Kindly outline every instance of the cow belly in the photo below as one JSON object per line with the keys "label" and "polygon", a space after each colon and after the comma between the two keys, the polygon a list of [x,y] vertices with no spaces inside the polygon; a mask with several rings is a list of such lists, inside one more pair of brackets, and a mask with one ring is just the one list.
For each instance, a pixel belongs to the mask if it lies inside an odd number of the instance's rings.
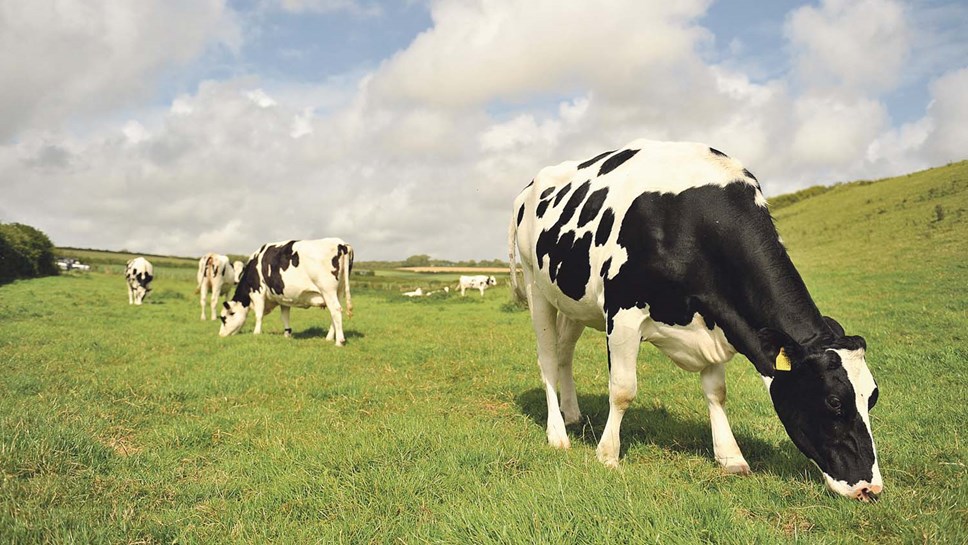
{"label": "cow belly", "polygon": [[701,315],[696,313],[692,322],[684,326],[669,325],[650,319],[646,320],[642,328],[643,339],[652,343],[684,370],[698,372],[713,364],[721,364],[730,360],[736,352],[735,348],[728,342],[723,331],[717,326],[710,330]]}
{"label": "cow belly", "polygon": [[325,307],[325,301],[321,293],[315,292],[303,292],[296,294],[283,293],[282,295],[272,295],[271,300],[276,303],[283,306],[302,308],[321,307]]}

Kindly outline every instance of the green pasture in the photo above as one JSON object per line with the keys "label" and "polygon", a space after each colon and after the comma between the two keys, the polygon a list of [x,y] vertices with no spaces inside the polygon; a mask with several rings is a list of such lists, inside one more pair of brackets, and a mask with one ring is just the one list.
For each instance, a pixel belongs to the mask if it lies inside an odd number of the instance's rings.
{"label": "green pasture", "polygon": [[619,470],[607,470],[595,460],[595,447],[607,415],[607,369],[603,334],[588,330],[577,346],[575,370],[584,422],[571,428],[572,450],[554,451],[545,444],[545,408],[528,315],[509,306],[504,280],[486,293],[411,300],[398,295],[401,288],[428,287],[441,278],[386,275],[389,288],[379,289],[354,276],[354,318],[345,321],[347,345],[338,349],[324,340],[329,314],[319,310],[293,310],[293,339],[285,339],[277,312],[266,317],[263,336],[251,336],[252,318],[239,336],[220,340],[216,321],[199,322],[193,270],[161,265],[147,305],[129,307],[122,276],[112,269],[0,285],[0,543],[783,543],[963,543],[968,541],[967,445],[968,337],[968,162],[906,177],[833,189],[775,210],[779,229],[820,308],[868,341],[868,361],[881,392],[871,418],[886,487],[879,503],[852,502],[826,492],[818,470],[790,443],[751,364],[739,356],[728,366],[729,416],[754,475],[728,476],[712,459],[708,419],[697,376],[682,372],[648,345],[639,361],[639,396],[623,422],[623,457]]}

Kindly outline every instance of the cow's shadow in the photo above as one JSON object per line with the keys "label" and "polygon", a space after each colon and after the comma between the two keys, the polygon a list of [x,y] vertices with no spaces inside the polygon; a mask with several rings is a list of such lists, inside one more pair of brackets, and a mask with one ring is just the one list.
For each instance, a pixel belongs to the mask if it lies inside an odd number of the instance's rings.
{"label": "cow's shadow", "polygon": [[[312,326],[304,330],[294,330],[292,333],[292,338],[299,339],[303,339],[321,337],[325,338],[329,329],[318,326]],[[356,339],[365,337],[364,333],[357,331],[344,329],[344,336],[347,340],[352,339]]]}
{"label": "cow's shadow", "polygon": [[[715,461],[712,446],[709,418],[682,419],[670,413],[663,407],[644,407],[634,403],[624,416],[621,429],[621,458],[631,445],[646,444],[681,453],[706,457],[711,465],[718,465]],[[819,477],[808,459],[790,442],[776,446],[742,432],[737,432],[734,426],[734,435],[753,473],[770,473],[786,479],[797,480],[813,479]],[[597,446],[608,415],[608,395],[578,395],[578,400],[582,415],[580,422],[568,426],[569,435],[573,442],[577,440],[593,448]],[[519,409],[544,430],[547,424],[547,407],[544,389],[536,388],[519,395],[516,399]]]}

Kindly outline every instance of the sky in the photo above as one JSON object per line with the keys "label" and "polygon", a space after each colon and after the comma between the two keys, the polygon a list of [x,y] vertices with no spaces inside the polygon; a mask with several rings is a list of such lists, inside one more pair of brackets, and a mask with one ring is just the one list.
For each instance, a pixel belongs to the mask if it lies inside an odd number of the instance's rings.
{"label": "sky", "polygon": [[424,253],[443,260],[492,259],[505,256],[511,201],[542,167],[568,160],[583,160],[639,138],[704,142],[738,159],[758,177],[768,197],[814,185],[897,175],[968,158],[968,4],[962,1],[892,0],[751,1],[669,0],[245,0],[0,0],[0,222],[23,222],[44,230],[57,245],[189,256],[209,252],[248,254],[265,242],[339,236],[354,246],[358,260],[393,260]]}

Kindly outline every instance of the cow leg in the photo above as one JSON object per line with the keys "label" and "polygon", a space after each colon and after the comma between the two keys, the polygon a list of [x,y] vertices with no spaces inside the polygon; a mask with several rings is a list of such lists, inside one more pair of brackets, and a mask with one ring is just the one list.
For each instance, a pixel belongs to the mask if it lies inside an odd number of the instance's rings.
{"label": "cow leg", "polygon": [[[221,291],[221,286],[219,282],[213,282],[211,288],[210,302],[211,312],[211,320],[215,320],[216,316],[216,308]],[[204,314],[203,317],[204,320]]]}
{"label": "cow leg", "polygon": [[[200,319],[205,320],[206,319],[205,310],[206,302],[206,298],[208,290],[208,286],[206,281],[204,281],[199,285],[201,314]],[[214,320],[214,307],[212,312]]]}
{"label": "cow leg", "polygon": [[479,288],[480,293],[483,298],[484,296],[485,289],[483,286]]}
{"label": "cow leg", "polygon": [[624,414],[634,399],[637,392],[636,361],[640,346],[641,334],[639,326],[630,319],[627,324],[622,324],[616,319],[607,339],[609,359],[609,412],[605,427],[597,449],[598,460],[608,467],[617,467],[620,453],[620,428]]}
{"label": "cow leg", "polygon": [[287,338],[291,337],[290,317],[290,313],[291,307],[285,306],[280,306],[280,313],[282,321],[284,328],[284,336]]}
{"label": "cow leg", "polygon": [[128,286],[129,304],[130,305],[134,303],[133,294],[133,289],[129,282]]}
{"label": "cow leg", "polygon": [[570,441],[566,432],[564,420],[560,411],[556,388],[557,390],[559,368],[558,363],[558,337],[556,325],[557,309],[540,294],[532,293],[530,309],[533,325],[537,340],[538,362],[545,388],[547,407],[547,435],[549,443],[552,447],[565,449],[570,448]]}
{"label": "cow leg", "polygon": [[262,333],[262,320],[266,310],[266,305],[264,299],[261,297],[252,297],[252,305],[255,316],[255,322],[253,334],[257,335]]}
{"label": "cow leg", "polygon": [[701,385],[708,403],[712,434],[712,438],[715,458],[729,473],[746,475],[750,473],[750,469],[736,442],[727,419],[724,408],[726,399],[725,364],[712,364],[701,371]]}
{"label": "cow leg", "polygon": [[575,346],[584,329],[584,326],[570,319],[560,312],[557,318],[557,341],[558,377],[560,397],[560,405],[566,425],[577,423],[580,419],[580,413],[574,381],[572,366]]}
{"label": "cow leg", "polygon": [[344,346],[345,340],[342,324],[342,308],[336,292],[324,294],[325,305],[329,308],[332,320],[331,328],[327,336],[327,340],[333,340],[332,337],[335,331],[335,346]]}

